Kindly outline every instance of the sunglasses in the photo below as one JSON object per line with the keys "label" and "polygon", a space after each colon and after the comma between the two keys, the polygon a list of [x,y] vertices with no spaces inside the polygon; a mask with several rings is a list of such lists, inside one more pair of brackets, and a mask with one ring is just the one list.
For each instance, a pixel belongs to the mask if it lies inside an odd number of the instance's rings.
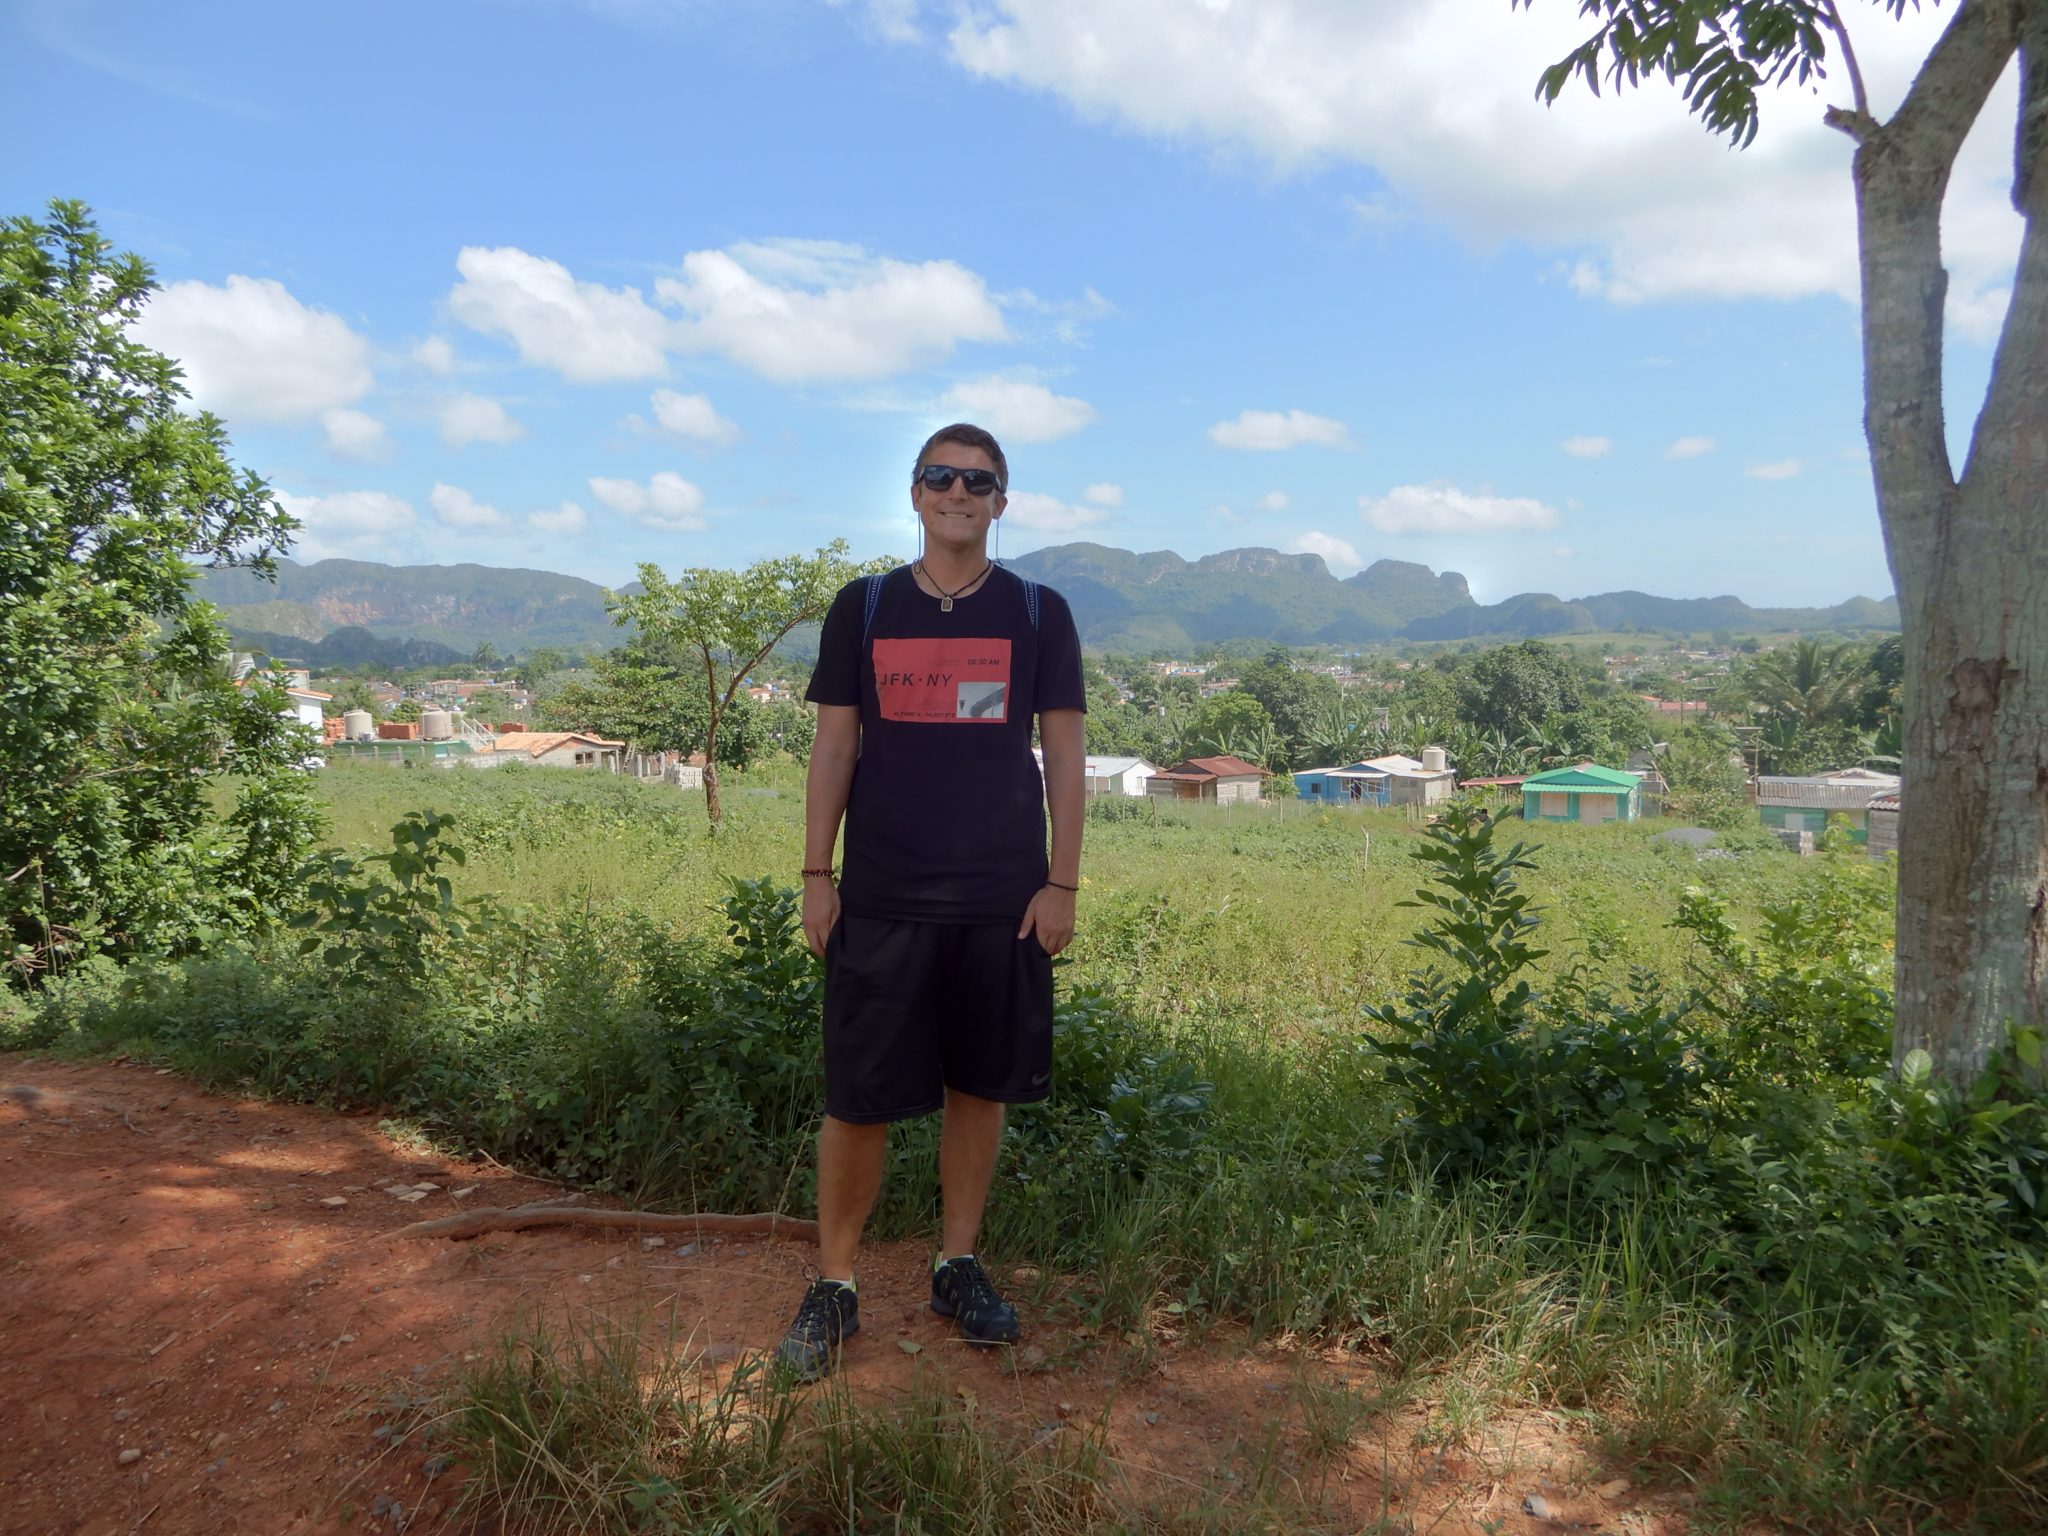
{"label": "sunglasses", "polygon": [[984,496],[1001,489],[1000,481],[994,471],[974,468],[959,468],[942,464],[932,463],[924,466],[919,472],[918,481],[927,489],[936,493],[944,493],[952,488],[956,479],[963,481],[966,492],[973,496]]}

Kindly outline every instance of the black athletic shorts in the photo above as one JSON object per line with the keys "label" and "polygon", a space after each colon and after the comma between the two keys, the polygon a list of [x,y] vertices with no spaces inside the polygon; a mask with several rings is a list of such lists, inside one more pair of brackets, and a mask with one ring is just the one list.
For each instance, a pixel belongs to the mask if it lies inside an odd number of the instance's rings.
{"label": "black athletic shorts", "polygon": [[849,1123],[880,1123],[921,1116],[942,1108],[946,1088],[1002,1103],[1032,1103],[1048,1097],[1051,1081],[1052,963],[1036,934],[1018,940],[1015,923],[948,924],[843,915],[828,936],[823,1031],[827,1113]]}

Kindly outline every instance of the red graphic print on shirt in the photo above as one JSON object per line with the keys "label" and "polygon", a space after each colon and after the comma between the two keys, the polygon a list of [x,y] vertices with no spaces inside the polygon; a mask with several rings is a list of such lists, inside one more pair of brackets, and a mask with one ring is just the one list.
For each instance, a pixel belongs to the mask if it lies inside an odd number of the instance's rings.
{"label": "red graphic print on shirt", "polygon": [[1003,722],[1007,717],[1011,676],[1011,641],[1007,638],[923,638],[873,640],[873,661],[881,718],[904,722]]}

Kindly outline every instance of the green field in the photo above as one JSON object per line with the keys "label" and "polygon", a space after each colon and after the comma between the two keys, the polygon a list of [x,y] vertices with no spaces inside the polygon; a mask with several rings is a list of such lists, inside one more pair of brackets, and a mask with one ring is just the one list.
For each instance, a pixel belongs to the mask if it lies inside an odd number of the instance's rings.
{"label": "green field", "polygon": [[[1405,943],[1419,922],[1407,901],[1421,876],[1411,853],[1422,826],[1402,811],[1330,809],[1292,802],[1218,808],[1128,800],[1090,806],[1070,979],[1117,987],[1166,1015],[1245,1022],[1273,1032],[1355,1023],[1360,1005],[1390,998],[1417,957]],[[317,778],[337,844],[365,850],[386,844],[388,826],[410,808],[431,807],[456,817],[455,837],[470,853],[463,888],[522,906],[629,910],[689,934],[718,932],[726,880],[767,878],[793,887],[802,861],[802,770],[792,763],[724,777],[728,818],[720,833],[710,833],[700,793],[551,769],[403,771],[337,762]],[[1578,959],[1617,984],[1636,966],[1679,981],[1687,952],[1668,929],[1682,890],[1696,884],[1723,893],[1739,917],[1753,917],[1761,903],[1789,895],[1817,874],[1763,836],[1723,838],[1723,857],[1658,840],[1671,823],[1649,822],[1590,828],[1555,823],[1526,829],[1540,863],[1526,885],[1545,913],[1553,966]]]}

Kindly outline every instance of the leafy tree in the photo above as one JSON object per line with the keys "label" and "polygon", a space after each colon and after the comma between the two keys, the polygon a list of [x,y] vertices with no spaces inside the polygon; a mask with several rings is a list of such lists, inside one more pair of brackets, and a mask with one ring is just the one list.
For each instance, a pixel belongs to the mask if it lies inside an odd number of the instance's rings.
{"label": "leafy tree", "polygon": [[[1271,718],[1261,703],[1237,689],[1220,692],[1203,701],[1186,720],[1182,732],[1183,755],[1244,755],[1240,748],[1255,753],[1277,741]],[[1261,761],[1256,754],[1246,760]]]}
{"label": "leafy tree", "polygon": [[1479,731],[1499,731],[1511,737],[1524,736],[1545,717],[1577,710],[1582,702],[1580,672],[1569,654],[1540,641],[1531,640],[1486,651],[1472,662],[1458,684],[1459,714]]}
{"label": "leafy tree", "polygon": [[490,641],[484,641],[477,646],[470,659],[474,668],[479,671],[489,671],[497,665],[500,659],[495,647]]}
{"label": "leafy tree", "polygon": [[[211,606],[190,600],[191,560],[269,571],[295,524],[255,474],[233,468],[220,421],[179,409],[185,394],[176,365],[127,336],[153,285],[149,268],[134,255],[114,255],[81,203],[53,202],[47,223],[22,215],[0,222],[0,736],[0,931],[17,977],[62,964],[87,949],[176,951],[200,946],[219,927],[259,923],[318,823],[293,766],[308,747],[282,693],[260,676],[239,688],[226,667],[230,639]],[[238,774],[242,783],[223,828],[212,816],[212,780]]]}
{"label": "leafy tree", "polygon": [[344,714],[352,710],[361,710],[374,715],[379,712],[377,701],[369,685],[358,679],[346,679],[334,685],[331,699],[326,707],[326,711],[330,716]]}
{"label": "leafy tree", "polygon": [[1709,723],[1685,725],[1673,732],[1657,763],[1671,789],[1666,801],[1668,815],[1722,831],[1755,824],[1755,816],[1746,796],[1747,771],[1732,735],[1723,727]]}
{"label": "leafy tree", "polygon": [[[1878,506],[1903,621],[1903,770],[1913,808],[1902,818],[1897,916],[1895,1068],[1922,1050],[1945,1079],[1973,1079],[2005,1042],[2009,1024],[2048,1031],[2048,906],[2041,876],[2048,859],[2048,735],[2039,726],[2048,713],[2048,545],[2036,527],[2048,494],[2048,457],[2039,447],[2048,409],[2048,0],[1959,0],[1898,108],[1884,121],[1875,116],[1836,0],[1579,0],[1595,32],[1540,77],[1538,96],[1553,101],[1574,78],[1622,87],[1656,74],[1676,82],[1706,127],[1744,146],[1756,136],[1761,86],[1822,80],[1838,47],[1849,101],[1827,107],[1823,120],[1853,141],[1866,389],[1865,421]],[[1950,459],[1942,396],[1945,286],[1939,229],[1943,197],[1963,143],[2016,56],[2020,66],[2011,199],[2023,223],[2014,281],[1987,388],[1960,477]],[[1896,18],[1909,0],[1878,0]]]}
{"label": "leafy tree", "polygon": [[521,684],[529,693],[536,691],[552,676],[565,669],[568,659],[560,649],[552,647],[536,647],[518,665],[518,677]]}
{"label": "leafy tree", "polygon": [[1248,664],[1239,669],[1238,691],[1260,702],[1276,729],[1285,740],[1290,758],[1304,753],[1318,712],[1341,704],[1341,689],[1332,678],[1296,668],[1285,648],[1273,648],[1258,662]]}
{"label": "leafy tree", "polygon": [[638,751],[695,753],[703,748],[707,721],[702,687],[669,657],[649,655],[647,645],[637,642],[599,658],[589,681],[566,683],[536,704],[536,718],[547,729],[584,731],[628,742]]}
{"label": "leafy tree", "polygon": [[836,540],[811,556],[787,555],[758,562],[743,571],[691,567],[673,582],[652,562],[639,566],[642,592],[628,596],[613,595],[608,605],[616,624],[633,625],[654,643],[670,645],[693,658],[693,684],[706,702],[705,748],[708,760],[705,775],[707,812],[714,827],[724,820],[718,787],[719,738],[746,678],[794,627],[821,619],[840,587],[866,572],[888,569],[894,562],[885,559],[858,566],[846,559],[846,541]]}

